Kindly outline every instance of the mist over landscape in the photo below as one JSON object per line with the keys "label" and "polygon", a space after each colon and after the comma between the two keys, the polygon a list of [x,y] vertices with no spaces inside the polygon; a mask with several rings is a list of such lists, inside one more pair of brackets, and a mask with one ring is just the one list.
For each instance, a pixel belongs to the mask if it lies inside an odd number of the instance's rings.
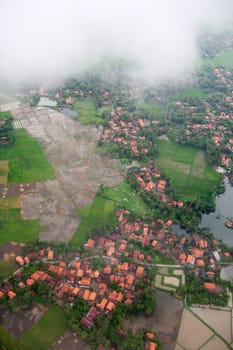
{"label": "mist over landscape", "polygon": [[194,1],[176,0],[156,1],[148,0],[144,2],[128,0],[123,2],[102,0],[97,1],[53,0],[47,2],[43,0],[39,2],[26,0],[19,1],[13,0],[2,0],[0,4],[0,53],[1,57],[0,76],[1,81],[11,85],[17,82],[26,83],[49,81],[84,71],[105,56],[115,56],[137,63],[136,76],[147,80],[160,81],[165,78],[174,79],[182,77],[193,70],[198,63],[199,53],[197,42],[200,31],[212,28],[217,29],[230,20],[233,12],[233,3],[229,0],[218,1],[218,0]]}

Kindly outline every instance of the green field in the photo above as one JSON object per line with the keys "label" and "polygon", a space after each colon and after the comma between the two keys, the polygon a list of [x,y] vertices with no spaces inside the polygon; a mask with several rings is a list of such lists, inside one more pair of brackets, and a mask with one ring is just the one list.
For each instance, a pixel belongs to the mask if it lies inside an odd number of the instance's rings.
{"label": "green field", "polygon": [[227,68],[232,68],[233,66],[233,48],[232,48],[225,51],[222,51],[214,57],[210,59],[203,59],[201,62],[201,66],[208,66],[215,67],[220,65]]}
{"label": "green field", "polygon": [[0,209],[0,222],[4,220],[16,220],[20,219],[20,209],[15,209],[9,208],[11,209]]}
{"label": "green field", "polygon": [[96,195],[92,205],[82,208],[78,209],[78,214],[81,219],[81,222],[76,231],[73,237],[70,242],[72,248],[80,246],[84,244],[87,240],[90,234],[91,230],[102,226],[108,224],[114,223],[115,217],[115,212],[118,207],[122,207],[127,209],[132,212],[141,217],[143,217],[148,209],[143,202],[137,193],[132,189],[130,185],[124,182],[119,185],[115,187],[104,187],[104,198],[100,195]]}
{"label": "green field", "polygon": [[125,208],[140,217],[146,216],[145,215],[148,209],[140,197],[132,188],[128,183],[124,182],[121,183],[121,184],[115,187],[110,187],[105,189],[104,194],[106,197],[114,201],[116,207],[120,207]]}
{"label": "green field", "polygon": [[9,277],[13,275],[11,274],[18,269],[18,264],[16,262],[14,257],[10,257],[7,261],[0,261],[0,278],[4,279]]}
{"label": "green field", "polygon": [[[1,349],[12,350],[24,350],[16,341],[0,324],[0,347]],[[3,348],[1,347],[2,345],[3,347]]]}
{"label": "green field", "polygon": [[178,95],[178,98],[182,100],[188,97],[201,97],[205,98],[208,97],[208,93],[203,90],[196,87],[192,87],[194,88],[186,88],[181,90]]}
{"label": "green field", "polygon": [[81,222],[76,231],[73,237],[70,242],[71,247],[75,247],[82,246],[87,240],[92,229],[103,226],[103,225],[112,223],[114,219],[114,213],[115,211],[114,202],[106,199],[98,195],[94,199],[93,204],[85,207],[78,210],[78,214],[81,218]]}
{"label": "green field", "polygon": [[5,119],[9,117],[13,117],[12,116],[11,112],[7,111],[5,112],[0,112],[0,119]]}
{"label": "green field", "polygon": [[[39,238],[39,220],[36,219],[32,220],[25,220],[16,219],[12,220],[6,220],[0,221],[0,245],[6,242],[11,241],[23,243],[28,243],[33,242]],[[16,214],[17,216],[17,212],[13,212]],[[10,216],[9,212],[11,211],[7,211]]]}
{"label": "green field", "polygon": [[182,146],[170,141],[158,140],[158,156],[156,160],[158,165],[170,179],[180,200],[195,200],[199,198],[199,195],[206,195],[216,187],[220,179],[220,175],[216,173],[212,166],[207,163],[207,160],[203,151],[194,149],[195,148]]}
{"label": "green field", "polygon": [[43,152],[39,144],[35,138],[30,137],[24,129],[19,129],[14,131],[14,135],[15,141],[13,145],[8,147],[1,148],[0,156],[0,160],[9,160],[8,183],[30,182],[34,182],[54,178],[55,174],[53,169]]}
{"label": "green field", "polygon": [[78,114],[78,119],[81,123],[86,124],[100,124],[104,121],[103,120],[102,118],[98,116],[97,110],[92,100],[83,100],[81,101],[76,101],[74,105],[74,109]]}
{"label": "green field", "polygon": [[54,306],[48,310],[44,316],[20,339],[19,343],[24,350],[32,350],[30,349],[39,350],[45,350],[49,349],[52,344],[68,329],[68,325],[66,317],[64,312],[59,306]]}
{"label": "green field", "polygon": [[163,115],[163,111],[162,107],[157,104],[148,102],[145,102],[143,106],[146,112],[148,113],[155,118],[161,118]]}

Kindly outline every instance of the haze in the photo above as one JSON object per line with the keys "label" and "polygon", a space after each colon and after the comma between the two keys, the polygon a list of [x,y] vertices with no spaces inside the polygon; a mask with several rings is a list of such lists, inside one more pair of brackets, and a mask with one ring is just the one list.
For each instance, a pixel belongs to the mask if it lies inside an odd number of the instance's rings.
{"label": "haze", "polygon": [[197,63],[199,56],[197,41],[200,30],[210,27],[216,28],[232,19],[233,5],[232,0],[139,0],[87,0],[83,1],[75,0],[40,0],[0,0],[0,80],[13,84],[17,82],[40,82],[63,77],[81,72],[100,60],[104,56],[114,56],[126,58],[137,63],[137,75],[146,79],[157,81],[167,78],[176,79],[183,76],[192,71]]}

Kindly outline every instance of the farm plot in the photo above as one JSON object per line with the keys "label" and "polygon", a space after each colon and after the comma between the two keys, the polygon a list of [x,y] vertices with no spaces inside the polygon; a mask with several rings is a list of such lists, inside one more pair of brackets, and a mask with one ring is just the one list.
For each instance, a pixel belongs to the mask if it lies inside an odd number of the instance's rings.
{"label": "farm plot", "polygon": [[8,160],[2,160],[4,161],[0,161],[0,184],[6,184],[8,179]]}
{"label": "farm plot", "polygon": [[195,200],[201,195],[207,195],[218,184],[220,177],[216,172],[212,166],[208,163],[204,152],[200,150],[197,150],[191,147],[182,146],[170,141],[160,140],[158,142],[158,156],[155,160],[159,166],[171,180],[172,184],[175,188],[178,196],[181,200]]}

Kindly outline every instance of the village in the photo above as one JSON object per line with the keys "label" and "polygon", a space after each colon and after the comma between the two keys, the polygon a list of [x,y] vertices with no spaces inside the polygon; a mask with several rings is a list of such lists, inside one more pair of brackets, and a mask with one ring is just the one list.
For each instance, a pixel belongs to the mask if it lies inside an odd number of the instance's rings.
{"label": "village", "polygon": [[[123,341],[137,342],[137,349],[153,350],[162,348],[171,349],[172,343],[166,343],[168,336],[156,330],[156,322],[150,327],[141,327],[139,334],[126,325],[136,317],[153,317],[156,307],[158,291],[169,293],[169,297],[178,302],[189,311],[194,308],[211,307],[215,310],[228,310],[231,303],[232,281],[220,279],[221,268],[231,264],[233,250],[220,239],[215,238],[208,228],[199,228],[201,215],[214,209],[216,195],[223,190],[222,175],[232,176],[233,137],[232,133],[233,79],[232,69],[219,66],[209,68],[197,74],[195,92],[198,96],[181,96],[183,88],[167,87],[160,88],[138,84],[117,70],[88,73],[82,77],[61,82],[59,87],[51,89],[43,86],[19,93],[17,97],[21,102],[27,101],[30,123],[40,101],[49,101],[51,110],[57,111],[56,122],[60,128],[59,119],[64,111],[74,112],[71,125],[91,124],[97,135],[95,150],[101,157],[110,157],[118,160],[124,170],[124,184],[127,189],[125,197],[119,191],[120,203],[112,196],[110,186],[100,184],[100,178],[88,181],[88,188],[84,188],[82,206],[71,186],[66,188],[66,202],[73,201],[72,221],[74,226],[90,219],[89,232],[72,229],[62,243],[48,240],[44,242],[39,236],[20,250],[20,254],[11,256],[18,267],[0,284],[0,306],[6,314],[5,305],[12,313],[23,312],[29,304],[47,308],[59,306],[66,316],[70,328],[95,349],[120,349]],[[11,197],[11,188],[15,189],[14,194],[23,197],[37,195],[38,182],[7,185],[6,173],[4,182],[0,186],[2,200]],[[97,198],[103,202],[103,217],[108,203],[114,213],[110,221],[98,223],[91,203],[85,201],[88,192],[92,201]],[[10,123],[9,135],[5,136],[6,120],[0,120],[1,146],[9,146],[12,127]],[[218,40],[218,46],[232,47],[232,36]],[[60,167],[55,176],[59,179],[61,187],[65,189],[64,174]],[[27,121],[20,117],[12,123],[16,129],[22,128]],[[139,212],[132,200],[128,200],[128,193],[132,194],[142,208]],[[59,203],[60,197],[54,206],[55,210],[70,214]],[[77,172],[70,180],[78,182],[84,175]],[[54,155],[54,165],[64,166],[58,155]],[[49,119],[43,103],[37,113],[45,112],[43,119]],[[39,138],[43,133],[33,123],[29,129],[38,132]],[[55,137],[55,143],[47,148],[47,155],[51,155],[49,151],[59,143]],[[167,147],[168,156],[166,160],[160,149]],[[43,239],[48,228],[46,223],[40,226],[44,231]],[[24,209],[18,200],[18,208],[25,216]],[[81,139],[80,134],[76,133],[69,138]],[[173,338],[174,345],[178,332],[177,328]],[[35,206],[42,213],[41,203]],[[93,188],[89,191],[91,181],[95,183]],[[63,143],[60,154],[66,148]],[[82,140],[80,149],[85,145]],[[83,208],[86,214],[81,216]]]}
{"label": "village", "polygon": [[[145,291],[151,286],[153,291],[157,264],[155,259],[157,255],[169,257],[173,260],[176,267],[187,269],[188,273],[200,278],[201,284],[200,289],[194,293],[200,294],[204,292],[209,303],[208,294],[212,303],[223,305],[228,300],[226,287],[222,286],[218,278],[220,263],[232,261],[231,253],[216,239],[203,238],[201,234],[182,236],[176,235],[172,229],[172,220],[163,221],[159,219],[149,223],[138,220],[131,223],[128,219],[130,213],[124,209],[120,209],[116,212],[118,227],[110,236],[100,236],[88,239],[82,250],[71,253],[73,257],[68,259],[64,254],[54,254],[53,248],[49,246],[28,253],[24,256],[17,256],[16,260],[20,268],[12,277],[1,286],[0,291],[1,303],[9,299],[12,303],[17,302],[18,295],[27,290],[31,298],[39,291],[38,285],[46,284],[54,297],[57,303],[64,307],[66,303],[73,303],[81,298],[89,307],[87,313],[80,318],[80,324],[87,330],[93,327],[99,315],[109,315],[118,305],[122,304],[129,309],[131,305],[135,310],[137,304],[141,303],[142,293],[144,301],[143,308],[147,309],[147,298],[151,299],[152,295],[144,295]],[[156,343],[151,338],[146,342],[145,349],[157,349]],[[29,274],[25,272],[29,266],[33,266],[33,272]],[[191,302],[193,297],[188,289]],[[179,297],[179,286],[176,293]],[[118,329],[120,333],[125,330]],[[47,288],[45,293],[49,294]]]}

